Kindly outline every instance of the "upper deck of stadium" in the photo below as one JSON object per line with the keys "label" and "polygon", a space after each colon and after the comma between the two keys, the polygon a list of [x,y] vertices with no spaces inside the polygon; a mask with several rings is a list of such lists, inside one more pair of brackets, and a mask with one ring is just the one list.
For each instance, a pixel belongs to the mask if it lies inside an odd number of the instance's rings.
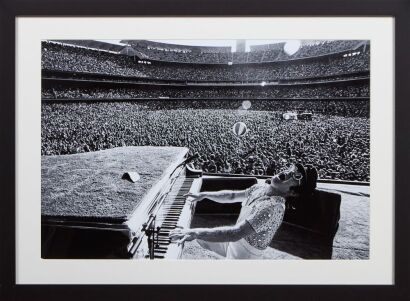
{"label": "upper deck of stadium", "polygon": [[110,43],[106,41],[86,40],[53,40],[42,42],[42,64],[43,76],[50,77],[49,71],[53,73],[51,77],[67,77],[65,73],[87,76],[94,75],[103,76],[150,80],[197,82],[201,84],[233,83],[266,84],[280,84],[290,81],[331,81],[368,79],[370,71],[370,49],[368,41],[303,41],[300,48],[292,55],[288,55],[284,49],[286,43],[281,43],[252,46],[249,52],[231,52],[231,47],[215,47],[189,46],[169,44],[147,41],[133,41],[125,40],[120,42]]}
{"label": "upper deck of stadium", "polygon": [[347,41],[343,40],[327,41],[304,41],[298,51],[292,54],[288,54],[285,50],[285,42],[259,45],[252,45],[249,52],[232,51],[231,47],[214,47],[192,46],[179,45],[140,40],[124,40],[120,42],[129,44],[133,49],[142,54],[144,58],[157,61],[204,64],[237,64],[260,63],[286,61],[319,57],[356,50],[363,46],[368,46],[368,41],[358,40],[351,40]]}
{"label": "upper deck of stadium", "polygon": [[369,41],[365,40],[304,40],[301,44],[299,49],[294,53],[290,54],[285,51],[285,42],[258,45],[251,45],[248,52],[235,51],[229,46],[195,46],[181,45],[158,42],[143,40],[123,40],[119,42],[91,40],[49,40],[52,42],[68,45],[81,47],[138,57],[140,59],[144,59],[153,61],[179,63],[194,64],[219,64],[226,65],[256,63],[267,63],[287,61],[315,58],[358,51],[365,51],[369,46]]}

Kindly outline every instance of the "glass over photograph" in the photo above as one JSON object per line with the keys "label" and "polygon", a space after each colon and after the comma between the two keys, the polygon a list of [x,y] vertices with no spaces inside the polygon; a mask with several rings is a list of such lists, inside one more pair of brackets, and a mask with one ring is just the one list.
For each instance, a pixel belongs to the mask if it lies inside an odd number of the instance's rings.
{"label": "glass over photograph", "polygon": [[370,40],[244,40],[42,40],[41,65],[41,258],[48,259],[222,260],[250,259],[277,260],[291,259],[369,260],[370,193]]}

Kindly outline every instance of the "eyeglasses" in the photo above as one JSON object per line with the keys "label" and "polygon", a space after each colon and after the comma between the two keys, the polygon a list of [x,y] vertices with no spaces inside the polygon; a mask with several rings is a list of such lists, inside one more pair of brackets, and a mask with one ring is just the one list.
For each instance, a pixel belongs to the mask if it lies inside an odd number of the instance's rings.
{"label": "eyeglasses", "polygon": [[299,181],[303,179],[303,174],[298,171],[296,167],[297,166],[293,166],[286,171],[281,172],[278,176],[281,181],[287,180],[286,179],[286,175],[291,174],[292,178],[297,181]]}

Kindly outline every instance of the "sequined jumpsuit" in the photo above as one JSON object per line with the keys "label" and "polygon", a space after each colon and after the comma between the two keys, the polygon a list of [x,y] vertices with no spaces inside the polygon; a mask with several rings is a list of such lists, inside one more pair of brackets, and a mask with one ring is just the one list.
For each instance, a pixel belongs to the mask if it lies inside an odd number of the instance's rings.
{"label": "sequined jumpsuit", "polygon": [[197,240],[200,245],[205,248],[215,252],[227,259],[264,259],[264,252],[268,247],[274,235],[282,222],[285,210],[285,201],[282,197],[276,196],[268,196],[267,193],[269,186],[268,184],[257,184],[246,190],[246,199],[242,204],[241,212],[238,218],[237,223],[247,220],[255,231],[254,233],[234,242],[210,242],[202,240]]}

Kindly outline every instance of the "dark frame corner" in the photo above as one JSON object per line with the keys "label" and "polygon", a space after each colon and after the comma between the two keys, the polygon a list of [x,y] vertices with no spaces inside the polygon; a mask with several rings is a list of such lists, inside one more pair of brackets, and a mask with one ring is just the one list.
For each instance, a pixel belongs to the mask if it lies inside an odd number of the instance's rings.
{"label": "dark frame corner", "polygon": [[[410,111],[410,103],[407,99],[410,94],[409,76],[410,64],[408,53],[410,46],[408,32],[410,25],[410,3],[406,0],[339,0],[329,1],[279,0],[275,1],[259,0],[239,0],[234,2],[227,0],[200,0],[196,1],[184,0],[169,1],[163,0],[108,0],[104,1],[94,0],[75,1],[63,0],[55,2],[48,0],[27,1],[23,0],[0,0],[0,34],[2,43],[0,49],[1,70],[0,74],[1,96],[0,108],[1,174],[0,231],[1,235],[0,252],[0,300],[73,300],[77,299],[98,300],[117,300],[135,298],[154,300],[204,300],[241,299],[268,300],[273,298],[297,300],[311,299],[356,300],[368,297],[378,300],[410,300],[410,282],[409,239],[410,220],[407,215],[410,211],[410,189],[406,178],[409,165],[409,140],[405,138],[410,130],[408,115]],[[395,234],[395,285],[389,286],[186,286],[102,286],[80,285],[71,286],[55,285],[15,285],[15,150],[15,59],[15,20],[16,16],[391,16],[395,18]]]}

